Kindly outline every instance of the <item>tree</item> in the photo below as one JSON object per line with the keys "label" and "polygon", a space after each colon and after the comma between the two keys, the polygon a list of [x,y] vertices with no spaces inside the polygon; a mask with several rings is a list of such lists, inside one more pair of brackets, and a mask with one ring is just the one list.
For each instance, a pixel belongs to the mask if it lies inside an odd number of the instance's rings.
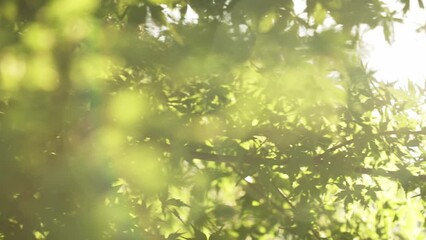
{"label": "tree", "polygon": [[356,239],[423,239],[426,234],[424,227],[426,179],[425,166],[425,89],[409,83],[407,90],[396,89],[393,83],[379,82],[358,57],[357,49],[363,29],[381,27],[387,40],[392,39],[392,24],[410,8],[409,1],[401,0],[401,11],[391,11],[380,0],[307,0],[305,5],[299,1],[215,0],[108,0],[100,1],[50,0],[0,2],[0,89],[1,93],[0,120],[0,238],[7,239]]}

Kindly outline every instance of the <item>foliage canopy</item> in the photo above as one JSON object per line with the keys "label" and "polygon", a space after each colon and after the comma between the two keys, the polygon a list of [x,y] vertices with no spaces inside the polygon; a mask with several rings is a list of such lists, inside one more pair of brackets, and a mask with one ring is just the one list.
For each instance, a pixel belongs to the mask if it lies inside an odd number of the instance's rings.
{"label": "foliage canopy", "polygon": [[80,0],[6,0],[0,2],[0,239],[269,239],[425,239],[426,150],[425,100],[423,88],[410,84],[406,90],[395,88],[394,84],[377,81],[361,61],[357,50],[364,29],[382,28],[386,40],[392,40],[392,27],[410,7],[409,0],[400,0],[401,10],[391,12],[381,0],[308,0],[304,1],[276,0]]}

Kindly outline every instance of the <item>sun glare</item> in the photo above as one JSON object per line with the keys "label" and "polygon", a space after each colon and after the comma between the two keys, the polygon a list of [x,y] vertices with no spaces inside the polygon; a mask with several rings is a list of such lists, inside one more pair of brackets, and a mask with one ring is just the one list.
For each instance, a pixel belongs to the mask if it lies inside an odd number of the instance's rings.
{"label": "sun glare", "polygon": [[[375,75],[377,79],[388,82],[397,81],[401,87],[405,85],[408,79],[421,86],[425,86],[426,72],[425,64],[426,60],[426,34],[424,30],[420,31],[417,30],[426,24],[426,11],[419,8],[416,1],[412,1],[411,8],[405,16],[401,16],[403,23],[394,23],[394,36],[393,41],[390,45],[385,41],[382,28],[377,28],[369,31],[364,34],[361,49],[364,61],[370,69],[376,72]],[[397,9],[403,8],[396,3],[389,1],[389,7]]]}

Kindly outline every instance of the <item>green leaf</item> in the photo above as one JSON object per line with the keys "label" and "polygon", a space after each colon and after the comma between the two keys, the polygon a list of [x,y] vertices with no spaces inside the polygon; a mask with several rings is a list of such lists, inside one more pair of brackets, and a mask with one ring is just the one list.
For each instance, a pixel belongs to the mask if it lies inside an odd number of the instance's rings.
{"label": "green leaf", "polygon": [[383,26],[383,31],[385,38],[386,41],[390,44],[392,43],[394,36],[393,29],[393,25],[390,23],[384,23]]}
{"label": "green leaf", "polygon": [[237,212],[237,211],[234,207],[227,205],[221,204],[217,204],[215,207],[215,209],[213,211],[216,217],[223,219],[228,219],[233,217]]}
{"label": "green leaf", "polygon": [[264,33],[266,33],[270,31],[274,26],[276,21],[279,16],[275,11],[271,11],[262,17],[259,23],[258,28],[259,32]]}
{"label": "green leaf", "polygon": [[325,10],[320,2],[317,2],[314,9],[313,13],[313,17],[317,25],[321,25],[325,19],[327,15],[327,11]]}
{"label": "green leaf", "polygon": [[174,233],[173,233],[169,235],[168,236],[166,239],[167,240],[176,240],[180,238],[183,234],[184,233],[176,232]]}
{"label": "green leaf", "polygon": [[145,23],[147,14],[147,7],[144,5],[140,6],[130,5],[129,7],[128,5],[127,12],[128,22],[131,24],[138,25],[144,23]]}
{"label": "green leaf", "polygon": [[209,236],[208,240],[221,240],[225,238],[222,235],[222,228],[219,228],[221,229],[213,233]]}
{"label": "green leaf", "polygon": [[172,205],[170,206],[183,207],[190,207],[181,200],[179,199],[171,198],[173,199],[169,199],[163,203],[167,206]]}
{"label": "green leaf", "polygon": [[414,84],[410,79],[407,83],[408,90],[409,92],[412,96],[416,96],[416,88]]}
{"label": "green leaf", "polygon": [[344,200],[347,196],[349,194],[345,191],[342,191],[338,192],[336,195],[335,193],[336,199],[336,201]]}
{"label": "green leaf", "polygon": [[167,18],[166,17],[163,11],[163,7],[156,5],[150,5],[149,8],[149,12],[150,10],[152,20],[159,26],[164,26],[168,24]]}
{"label": "green leaf", "polygon": [[404,6],[403,11],[405,14],[410,8],[410,0],[401,0],[404,2]]}
{"label": "green leaf", "polygon": [[194,235],[195,239],[200,240],[207,240],[207,237],[203,232],[198,229],[195,229],[194,227]]}

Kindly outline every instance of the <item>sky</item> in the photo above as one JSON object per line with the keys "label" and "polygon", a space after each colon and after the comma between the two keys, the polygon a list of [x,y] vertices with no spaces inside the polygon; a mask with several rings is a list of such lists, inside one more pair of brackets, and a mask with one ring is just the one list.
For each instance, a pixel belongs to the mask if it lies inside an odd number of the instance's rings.
{"label": "sky", "polygon": [[[391,45],[386,42],[381,27],[367,32],[363,35],[361,47],[360,51],[362,52],[363,58],[369,69],[376,71],[375,76],[378,80],[387,81],[398,81],[400,86],[404,86],[408,79],[421,86],[425,86],[426,72],[426,31],[424,30],[419,32],[415,31],[420,27],[426,25],[426,11],[418,7],[417,0],[411,2],[411,8],[403,18],[404,23],[394,23],[394,40]],[[391,9],[401,9],[401,5],[389,0],[388,2]]]}

